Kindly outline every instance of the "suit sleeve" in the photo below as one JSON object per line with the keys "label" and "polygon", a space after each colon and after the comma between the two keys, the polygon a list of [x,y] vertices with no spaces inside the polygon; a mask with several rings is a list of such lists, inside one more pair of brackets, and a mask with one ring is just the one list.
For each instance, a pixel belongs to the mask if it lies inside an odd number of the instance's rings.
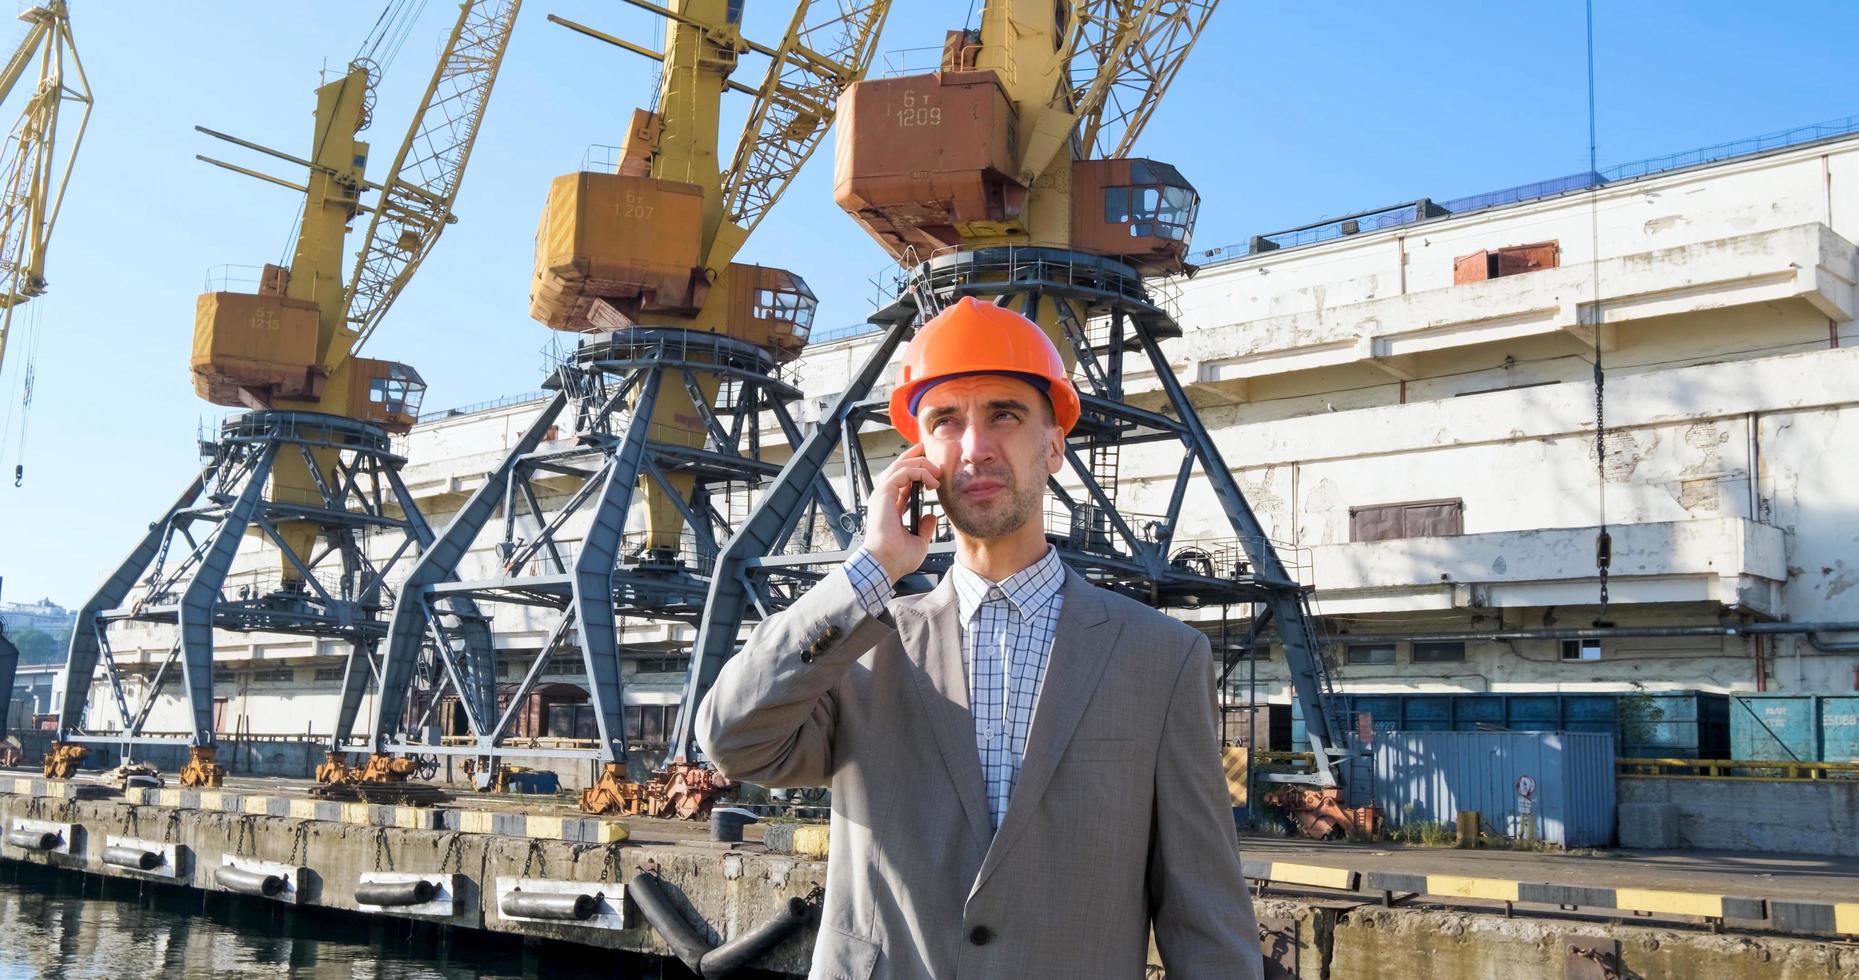
{"label": "suit sleeve", "polygon": [[1256,978],[1262,975],[1262,960],[1256,923],[1236,844],[1236,831],[1219,754],[1210,641],[1197,636],[1175,681],[1158,753],[1148,888],[1154,935],[1169,980]]}
{"label": "suit sleeve", "polygon": [[772,787],[829,786],[833,770],[832,746],[836,713],[835,688],[852,664],[895,629],[881,603],[873,604],[841,569],[834,571],[787,609],[763,621],[753,632],[743,649],[725,664],[697,711],[695,735],[707,758],[729,778]]}

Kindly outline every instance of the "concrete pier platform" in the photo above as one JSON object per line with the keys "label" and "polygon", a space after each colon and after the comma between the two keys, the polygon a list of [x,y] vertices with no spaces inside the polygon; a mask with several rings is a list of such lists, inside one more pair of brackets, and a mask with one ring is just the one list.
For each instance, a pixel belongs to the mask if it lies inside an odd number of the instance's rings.
{"label": "concrete pier platform", "polygon": [[[307,782],[233,778],[220,790],[115,790],[82,781],[50,781],[22,773],[0,773],[0,856],[93,874],[255,896],[252,900],[316,906],[666,956],[671,953],[627,899],[625,883],[639,870],[656,870],[676,906],[715,943],[745,933],[825,881],[826,828],[788,824],[752,826],[742,844],[712,843],[703,824],[638,818],[606,819],[578,815],[565,797],[465,796],[428,808],[315,800]],[[1262,943],[1283,977],[1391,976],[1389,964],[1408,963],[1416,976],[1565,977],[1597,957],[1640,976],[1786,978],[1859,976],[1859,861],[1711,853],[1567,855],[1308,842],[1248,836],[1238,843],[1259,896]],[[549,921],[504,910],[513,891],[589,895],[595,910],[585,921]],[[416,878],[431,883],[430,902],[389,908],[362,901],[357,891],[367,884],[407,884]],[[760,968],[804,975],[814,936],[807,929],[774,950]],[[271,876],[276,891],[252,891]]]}
{"label": "concrete pier platform", "polygon": [[[656,870],[673,901],[714,943],[752,929],[825,880],[825,862],[804,855],[774,853],[758,840],[734,846],[709,842],[707,824],[639,818],[588,818],[556,798],[470,796],[435,808],[320,801],[308,796],[309,784],[274,780],[231,780],[219,790],[133,789],[125,793],[82,781],[47,780],[22,774],[0,774],[0,829],[50,833],[52,846],[41,850],[0,843],[0,856],[83,872],[223,892],[240,891],[220,869],[230,867],[283,878],[285,888],[260,900],[411,918],[459,928],[518,934],[662,956],[671,952],[625,898],[626,882],[642,869]],[[511,890],[594,895],[600,908],[586,921],[552,921],[502,914]],[[402,880],[431,877],[438,887],[435,901],[418,907],[372,907],[356,899],[362,883]],[[759,965],[770,971],[805,974],[813,937],[809,930],[784,942]],[[104,852],[112,847],[159,855],[159,863],[146,869],[109,862]]]}

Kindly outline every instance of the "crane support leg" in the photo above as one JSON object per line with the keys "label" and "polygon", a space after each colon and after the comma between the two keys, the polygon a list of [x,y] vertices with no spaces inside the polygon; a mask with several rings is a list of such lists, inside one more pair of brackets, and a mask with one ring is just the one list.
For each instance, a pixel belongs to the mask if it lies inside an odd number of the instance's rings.
{"label": "crane support leg", "polygon": [[[389,623],[388,639],[371,738],[373,750],[380,753],[402,724],[406,694],[411,684],[429,629],[440,613],[424,600],[426,591],[439,582],[456,578],[459,567],[478,532],[492,520],[508,489],[511,474],[523,456],[536,450],[567,403],[567,394],[561,391],[552,398],[512,448],[498,468],[490,473],[440,535],[431,541],[413,567]],[[475,712],[484,707],[482,695],[471,697],[471,687],[460,688],[461,697],[478,702],[470,707]],[[485,674],[494,686],[494,664],[486,664]],[[492,658],[487,642],[483,658]],[[449,658],[449,650],[441,650],[439,656]],[[477,714],[477,718],[487,717],[488,710]],[[344,711],[349,710],[345,694]]]}

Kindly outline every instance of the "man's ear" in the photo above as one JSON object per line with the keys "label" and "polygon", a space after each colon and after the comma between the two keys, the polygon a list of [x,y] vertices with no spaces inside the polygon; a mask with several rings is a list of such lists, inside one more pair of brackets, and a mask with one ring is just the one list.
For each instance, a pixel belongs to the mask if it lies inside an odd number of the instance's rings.
{"label": "man's ear", "polygon": [[1052,424],[1049,428],[1048,453],[1048,466],[1049,474],[1055,475],[1064,467],[1065,459],[1065,433],[1057,426]]}

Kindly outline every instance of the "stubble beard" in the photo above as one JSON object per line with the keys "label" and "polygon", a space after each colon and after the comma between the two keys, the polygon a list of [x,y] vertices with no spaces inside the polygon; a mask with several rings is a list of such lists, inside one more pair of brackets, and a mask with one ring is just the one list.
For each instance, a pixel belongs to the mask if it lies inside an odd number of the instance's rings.
{"label": "stubble beard", "polygon": [[988,540],[1002,537],[1017,531],[1038,515],[1042,496],[1039,491],[1022,488],[1012,472],[976,474],[1001,481],[1004,492],[994,500],[974,509],[963,499],[961,488],[969,480],[957,478],[953,492],[946,496],[938,492],[939,503],[955,530],[972,539]]}

